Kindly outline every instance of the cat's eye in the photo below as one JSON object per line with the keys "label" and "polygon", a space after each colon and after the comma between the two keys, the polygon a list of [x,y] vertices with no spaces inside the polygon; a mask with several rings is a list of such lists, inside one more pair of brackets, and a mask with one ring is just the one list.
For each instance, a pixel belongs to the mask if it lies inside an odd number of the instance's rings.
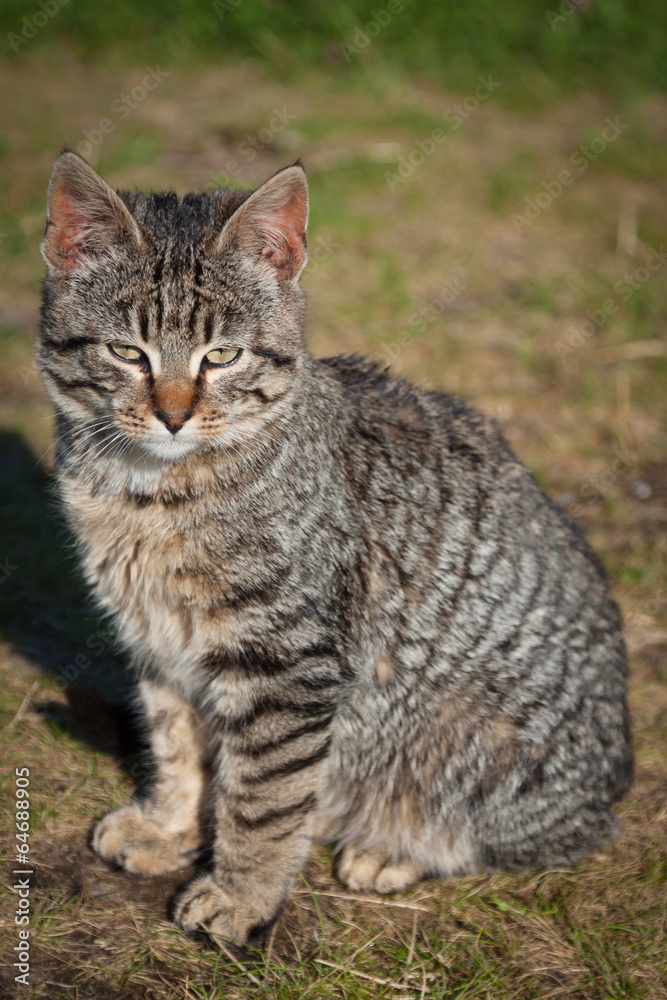
{"label": "cat's eye", "polygon": [[145,360],[145,356],[141,350],[131,345],[119,343],[112,343],[108,345],[110,351],[116,356],[125,361],[137,363]]}
{"label": "cat's eye", "polygon": [[219,367],[229,366],[238,360],[243,352],[242,349],[228,348],[224,347],[207,352],[204,359],[208,365]]}

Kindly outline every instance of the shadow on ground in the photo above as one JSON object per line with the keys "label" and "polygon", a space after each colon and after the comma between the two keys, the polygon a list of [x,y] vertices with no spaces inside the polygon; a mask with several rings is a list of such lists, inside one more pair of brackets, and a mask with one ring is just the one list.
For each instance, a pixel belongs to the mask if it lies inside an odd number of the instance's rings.
{"label": "shadow on ground", "polygon": [[107,622],[96,615],[76,577],[78,571],[63,518],[59,511],[52,478],[37,461],[35,455],[18,433],[4,431],[0,433],[0,635],[20,655],[57,684],[65,698],[37,700],[33,707],[60,729],[86,742],[92,749],[112,753],[128,769],[141,749],[133,718],[126,707],[134,683],[114,647],[113,634]]}

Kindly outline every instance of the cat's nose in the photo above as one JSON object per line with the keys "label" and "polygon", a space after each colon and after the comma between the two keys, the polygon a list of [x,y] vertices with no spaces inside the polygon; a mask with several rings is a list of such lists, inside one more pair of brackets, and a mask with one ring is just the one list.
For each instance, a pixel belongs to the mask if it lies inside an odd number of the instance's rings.
{"label": "cat's nose", "polygon": [[180,430],[185,422],[190,419],[193,411],[171,412],[159,410],[154,413],[158,419],[165,424],[169,431],[174,435]]}

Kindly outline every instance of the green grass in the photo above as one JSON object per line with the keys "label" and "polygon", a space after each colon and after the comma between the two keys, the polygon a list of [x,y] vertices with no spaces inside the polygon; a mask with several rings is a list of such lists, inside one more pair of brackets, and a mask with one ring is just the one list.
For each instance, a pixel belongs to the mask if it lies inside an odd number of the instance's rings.
{"label": "green grass", "polygon": [[395,69],[419,73],[465,90],[473,88],[479,73],[495,72],[505,81],[507,90],[525,98],[525,82],[530,82],[533,95],[571,92],[583,86],[602,86],[623,95],[629,84],[650,89],[664,87],[667,79],[662,41],[667,27],[665,6],[657,0],[638,5],[626,0],[598,0],[554,21],[560,3],[545,4],[535,0],[517,0],[511,5],[478,0],[462,5],[450,0],[418,4],[403,0],[400,11],[390,15],[385,4],[369,5],[361,0],[315,1],[305,6],[296,0],[218,3],[218,10],[210,0],[139,0],[138,4],[123,0],[106,8],[86,0],[61,6],[46,20],[39,7],[28,8],[18,0],[5,0],[0,18],[7,54],[20,59],[28,47],[44,47],[62,38],[89,54],[117,45],[141,60],[150,58],[171,64],[177,61],[253,56],[284,77],[306,67],[328,65],[339,74],[354,74],[367,69],[380,79]]}

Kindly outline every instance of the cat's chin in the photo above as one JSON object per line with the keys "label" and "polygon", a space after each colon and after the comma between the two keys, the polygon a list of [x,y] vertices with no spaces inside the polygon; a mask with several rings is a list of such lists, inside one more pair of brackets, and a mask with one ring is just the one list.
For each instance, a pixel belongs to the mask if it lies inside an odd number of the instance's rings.
{"label": "cat's chin", "polygon": [[136,441],[116,458],[112,478],[116,488],[142,492],[157,488],[164,480],[171,470],[201,452],[201,447],[194,441],[183,443],[167,441],[163,444],[154,442]]}
{"label": "cat's chin", "polygon": [[166,465],[177,463],[201,450],[200,443],[192,439],[182,439],[172,438],[162,438],[155,440],[145,440],[140,443],[140,449],[143,455]]}

